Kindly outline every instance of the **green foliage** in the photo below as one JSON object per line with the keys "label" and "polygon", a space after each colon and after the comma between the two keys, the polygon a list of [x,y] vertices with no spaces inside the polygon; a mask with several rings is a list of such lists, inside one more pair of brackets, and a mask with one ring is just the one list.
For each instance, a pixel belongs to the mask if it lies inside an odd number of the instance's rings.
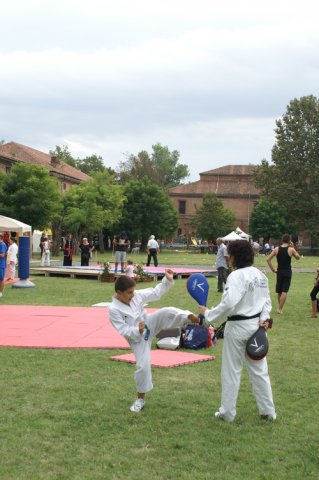
{"label": "green foliage", "polygon": [[171,201],[159,186],[153,184],[150,180],[146,179],[139,181],[134,180],[124,185],[124,193],[127,200],[119,229],[125,230],[129,236],[131,240],[141,239],[144,246],[150,234],[154,234],[158,238],[165,238],[173,233],[176,229],[178,224],[177,213]]}
{"label": "green foliage", "polygon": [[162,180],[162,186],[165,188],[170,188],[178,185],[185,179],[189,176],[189,171],[187,165],[183,164],[179,164],[180,153],[176,150],[170,151],[167,146],[163,146],[159,143],[152,146],[153,150],[152,159],[157,169]]}
{"label": "green foliage", "polygon": [[291,218],[293,218],[299,229],[314,235],[319,234],[319,223],[317,217],[317,209],[319,198],[319,99],[311,95],[292,100],[282,118],[276,121],[276,142],[272,150],[272,165],[263,159],[261,166],[256,168],[256,184],[265,195],[269,195],[281,205],[285,207]]}
{"label": "green foliage", "polygon": [[119,221],[125,199],[122,191],[122,187],[116,184],[113,176],[106,172],[96,174],[92,180],[83,182],[69,190],[64,196],[63,200],[64,208],[63,222],[65,229],[72,232],[76,235],[80,235],[84,232],[88,235],[96,232],[104,228],[110,229]]}
{"label": "green foliage", "polygon": [[64,147],[56,146],[55,150],[51,151],[51,149],[49,152],[51,156],[55,156],[57,157],[64,162],[74,167],[76,167],[76,161],[73,157],[71,153],[66,145],[62,146]]}
{"label": "green foliage", "polygon": [[296,233],[294,227],[289,220],[286,208],[282,206],[277,202],[267,197],[261,197],[259,201],[255,206],[252,212],[250,220],[249,230],[252,236],[257,239],[260,238],[268,239],[271,237],[275,239],[279,239],[283,233]]}
{"label": "green foliage", "polygon": [[83,159],[79,159],[75,160],[75,166],[80,170],[90,176],[94,175],[96,173],[106,172],[106,168],[103,162],[103,158],[94,154]]}
{"label": "green foliage", "polygon": [[133,178],[137,180],[142,180],[146,178],[150,179],[153,183],[166,189],[180,184],[183,180],[189,176],[189,171],[187,165],[182,164],[178,164],[180,155],[177,149],[171,152],[167,146],[163,146],[159,143],[152,146],[153,151],[150,155],[147,151],[140,151],[137,156],[133,155],[129,155],[126,161],[120,163],[120,169],[119,176],[122,183],[125,183],[129,181]]}
{"label": "green foliage", "polygon": [[48,170],[40,166],[21,163],[17,163],[12,168],[11,174],[2,179],[2,191],[0,190],[0,201],[1,209],[4,215],[17,219],[32,226],[32,228],[42,230],[49,226],[52,219],[56,218],[59,214],[61,209],[61,195],[58,189],[58,184],[57,179],[51,176]]}
{"label": "green foliage", "polygon": [[196,229],[198,235],[207,240],[214,240],[218,237],[225,235],[234,229],[235,216],[233,215],[231,211],[224,207],[223,202],[217,198],[216,194],[212,193],[204,194],[202,205],[196,208],[196,215],[191,224],[192,227]]}

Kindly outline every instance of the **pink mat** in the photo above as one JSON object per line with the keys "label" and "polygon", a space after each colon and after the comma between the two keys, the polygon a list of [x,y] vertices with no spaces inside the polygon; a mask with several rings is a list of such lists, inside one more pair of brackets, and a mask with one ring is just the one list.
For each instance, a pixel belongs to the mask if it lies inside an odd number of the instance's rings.
{"label": "pink mat", "polygon": [[108,312],[107,308],[83,307],[25,306],[18,306],[0,305],[0,346],[47,348],[96,348],[125,349],[130,348],[126,341],[112,326],[108,318]]}
{"label": "pink mat", "polygon": [[[178,366],[192,363],[208,361],[214,360],[216,356],[198,354],[185,352],[162,350],[151,350],[151,365],[155,367],[162,367],[164,368]],[[111,360],[116,360],[131,363],[135,363],[135,359],[134,354],[124,354],[110,357]]]}

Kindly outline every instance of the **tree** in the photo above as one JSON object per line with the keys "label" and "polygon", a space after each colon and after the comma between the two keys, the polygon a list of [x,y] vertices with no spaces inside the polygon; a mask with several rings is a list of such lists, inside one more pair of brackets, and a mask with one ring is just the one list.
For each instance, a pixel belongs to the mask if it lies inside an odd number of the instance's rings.
{"label": "tree", "polygon": [[136,157],[134,154],[129,155],[126,161],[120,163],[119,176],[121,182],[125,183],[133,177],[138,180],[142,180],[147,177],[149,179],[155,184],[165,189],[167,189],[180,184],[183,180],[189,176],[189,171],[187,165],[182,164],[178,164],[180,155],[177,150],[170,152],[167,146],[163,146],[159,143],[152,146],[153,151],[150,155],[146,150],[140,151]]}
{"label": "tree", "polygon": [[64,162],[74,167],[76,167],[76,161],[73,157],[71,153],[66,145],[62,146],[64,147],[56,146],[55,150],[51,151],[50,149],[49,153],[51,156],[55,156],[57,157]]}
{"label": "tree", "polygon": [[79,239],[83,233],[89,236],[100,231],[104,228],[111,229],[120,219],[125,198],[122,191],[122,187],[117,184],[112,176],[107,172],[97,174],[89,181],[83,182],[69,190],[64,196],[63,201],[64,207],[63,212],[63,221],[64,229],[70,231],[75,235],[75,239]]}
{"label": "tree", "polygon": [[59,215],[61,207],[61,195],[58,188],[58,183],[57,179],[51,176],[48,170],[41,166],[18,163],[12,167],[11,175],[6,175],[2,182],[2,190],[0,193],[0,199],[1,211],[7,216],[15,218],[32,226],[32,228],[42,230],[48,227],[55,216]]}
{"label": "tree", "polygon": [[319,234],[319,224],[316,211],[319,199],[319,100],[312,95],[292,100],[282,118],[276,121],[276,141],[272,151],[272,165],[264,159],[255,172],[256,184],[260,189],[263,195],[268,195],[286,208],[289,215],[293,218],[299,229],[314,235]]}
{"label": "tree", "polygon": [[163,186],[167,189],[178,185],[185,179],[189,176],[189,170],[186,164],[178,164],[179,160],[180,154],[177,150],[170,152],[167,146],[163,147],[160,143],[156,143],[153,147],[152,159],[155,164],[160,175],[163,180]]}
{"label": "tree", "polygon": [[75,166],[80,170],[90,176],[94,175],[96,173],[106,172],[106,168],[103,162],[103,158],[94,154],[83,159],[79,159],[75,160]]}
{"label": "tree", "polygon": [[204,239],[209,240],[214,240],[219,237],[225,236],[229,231],[234,229],[235,217],[231,211],[224,207],[223,202],[217,198],[216,194],[212,193],[204,195],[202,204],[200,207],[196,207],[196,217],[191,221],[191,226],[196,229],[198,235]]}
{"label": "tree", "polygon": [[285,232],[294,234],[296,232],[296,228],[291,222],[288,216],[286,208],[278,204],[278,202],[267,197],[261,197],[259,201],[255,206],[251,214],[249,230],[252,236],[257,239],[259,238],[263,238],[268,241],[270,237],[278,240]]}
{"label": "tree", "polygon": [[125,184],[124,189],[124,193],[127,200],[121,221],[119,226],[119,230],[125,230],[132,242],[138,239],[142,240],[142,248],[145,246],[150,235],[153,234],[158,238],[165,238],[173,234],[177,228],[178,224],[177,213],[169,197],[165,194],[161,188],[154,184],[148,179],[144,179],[139,181],[133,180]]}

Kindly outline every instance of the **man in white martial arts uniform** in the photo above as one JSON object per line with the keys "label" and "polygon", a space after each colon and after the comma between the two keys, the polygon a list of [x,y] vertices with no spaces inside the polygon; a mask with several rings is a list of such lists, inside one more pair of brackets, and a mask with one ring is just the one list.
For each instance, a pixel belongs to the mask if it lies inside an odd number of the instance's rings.
{"label": "man in white martial arts uniform", "polygon": [[237,240],[230,243],[228,247],[229,262],[234,271],[228,276],[225,289],[220,304],[210,310],[203,306],[199,309],[204,318],[203,325],[208,326],[218,320],[227,321],[225,327],[223,348],[221,377],[222,381],[222,392],[221,405],[215,416],[231,423],[236,415],[236,404],[240,383],[241,371],[245,360],[261,417],[270,420],[275,420],[276,416],[266,358],[259,360],[251,360],[246,353],[247,340],[256,332],[260,325],[267,329],[267,322],[271,309],[271,303],[267,277],[255,267],[253,267],[254,255],[251,245],[245,240]]}
{"label": "man in white martial arts uniform", "polygon": [[149,392],[153,388],[151,368],[151,346],[152,340],[157,333],[165,328],[181,327],[183,325],[191,322],[198,323],[200,319],[191,312],[182,310],[172,307],[163,308],[153,313],[149,314],[144,310],[144,306],[147,302],[159,300],[173,285],[173,271],[170,269],[166,269],[162,282],[154,288],[148,288],[135,291],[135,280],[127,276],[122,276],[117,279],[115,283],[115,293],[109,308],[110,320],[112,324],[118,331],[129,343],[132,349],[136,359],[136,365],[135,378],[137,393],[137,398],[130,408],[132,412],[137,412],[141,411],[145,403],[145,393]]}

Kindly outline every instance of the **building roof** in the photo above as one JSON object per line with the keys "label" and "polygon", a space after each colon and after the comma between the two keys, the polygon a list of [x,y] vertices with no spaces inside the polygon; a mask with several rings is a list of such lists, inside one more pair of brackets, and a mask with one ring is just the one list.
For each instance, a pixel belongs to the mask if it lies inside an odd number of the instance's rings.
{"label": "building roof", "polygon": [[218,168],[210,170],[203,172],[200,173],[200,177],[202,175],[233,175],[231,176],[238,175],[253,175],[253,171],[256,167],[256,165],[250,165],[228,165]]}
{"label": "building roof", "polygon": [[33,148],[14,142],[10,142],[0,146],[0,156],[16,162],[24,162],[24,163],[41,165],[57,176],[64,176],[77,181],[91,180],[91,177],[83,172],[71,166],[57,158]]}
{"label": "building roof", "polygon": [[168,190],[171,196],[201,196],[210,193],[214,193],[220,196],[229,196],[229,197],[241,195],[246,196],[259,196],[259,190],[255,187],[253,175],[254,165],[230,165],[200,173],[200,180],[186,184],[179,185]]}

